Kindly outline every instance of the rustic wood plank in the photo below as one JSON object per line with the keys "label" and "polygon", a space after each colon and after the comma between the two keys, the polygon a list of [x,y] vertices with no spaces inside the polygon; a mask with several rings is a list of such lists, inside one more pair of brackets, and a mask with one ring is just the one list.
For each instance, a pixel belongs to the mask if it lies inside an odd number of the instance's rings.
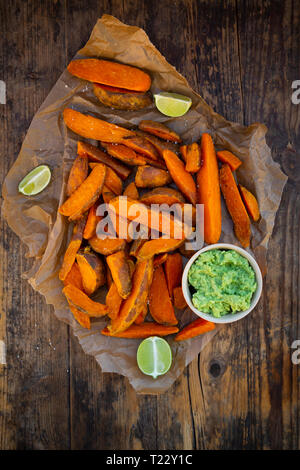
{"label": "rustic wood plank", "polygon": [[299,78],[299,12],[294,2],[248,2],[195,0],[137,1],[106,0],[86,2],[82,0],[34,1],[27,3],[16,0],[10,5],[1,4],[1,21],[0,65],[9,89],[7,106],[0,105],[1,121],[5,123],[0,136],[0,148],[6,151],[0,162],[1,181],[16,157],[32,117],[73,55],[87,40],[95,21],[104,13],[112,14],[124,22],[144,28],[155,45],[215,110],[231,120],[248,123],[260,120],[270,126],[268,141],[276,158],[290,177],[279,212],[269,251],[270,268],[266,281],[267,293],[251,317],[223,329],[205,349],[167,393],[159,397],[136,395],[124,377],[103,373],[93,358],[86,356],[66,326],[56,320],[51,310],[20,276],[31,265],[17,239],[3,222],[0,250],[2,262],[0,281],[2,296],[0,332],[7,345],[8,364],[0,367],[0,447],[7,449],[21,448],[50,449],[162,449],[299,448],[299,368],[290,362],[292,340],[299,338],[299,219],[294,218],[299,211],[299,108],[290,104],[291,80]]}
{"label": "rustic wood plank", "polygon": [[[0,447],[4,449],[63,449],[69,447],[69,420],[68,327],[56,319],[51,308],[45,304],[44,299],[33,291],[28,282],[22,279],[22,273],[31,267],[31,261],[25,258],[25,248],[2,220],[1,223],[1,249],[2,312],[6,315],[5,336],[7,351],[7,365],[1,368],[0,379],[1,410],[0,417]],[[2,34],[1,39],[1,78],[7,83],[7,105],[0,105],[1,121],[4,125],[0,133],[0,142],[1,154],[0,165],[1,183],[17,155],[28,127],[33,116],[57,79],[65,63],[64,38],[64,29],[59,26],[59,17],[62,18],[61,5],[50,2],[16,2],[2,3],[0,17]]]}

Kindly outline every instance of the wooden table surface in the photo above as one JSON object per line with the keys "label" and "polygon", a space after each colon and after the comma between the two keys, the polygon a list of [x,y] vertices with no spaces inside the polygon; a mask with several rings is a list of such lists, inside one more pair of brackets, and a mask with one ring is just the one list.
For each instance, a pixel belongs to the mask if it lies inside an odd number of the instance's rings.
{"label": "wooden table surface", "polygon": [[292,82],[300,79],[300,1],[223,0],[83,0],[1,1],[0,79],[7,85],[7,103],[0,105],[1,183],[16,158],[33,116],[77,50],[85,44],[97,19],[104,13],[111,14],[126,23],[144,28],[153,43],[215,110],[230,120],[248,125],[260,121],[268,126],[267,140],[274,158],[288,176],[268,253],[268,269],[263,298],[253,314],[246,319],[223,328],[168,392],[160,396],[136,395],[126,379],[114,374],[103,374],[93,358],[84,354],[67,325],[57,320],[52,310],[21,276],[33,262],[26,258],[24,248],[2,219],[0,251],[1,269],[0,338],[7,346],[7,364],[0,366],[0,449],[296,449],[300,447],[300,366],[291,362],[292,342],[300,338],[299,306],[300,172],[300,106],[292,103]]}

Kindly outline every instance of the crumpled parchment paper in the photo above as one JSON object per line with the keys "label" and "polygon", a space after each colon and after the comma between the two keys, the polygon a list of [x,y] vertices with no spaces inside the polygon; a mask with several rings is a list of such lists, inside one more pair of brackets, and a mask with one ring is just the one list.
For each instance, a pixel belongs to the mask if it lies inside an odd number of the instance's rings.
{"label": "crumpled parchment paper", "polygon": [[[186,80],[165,59],[153,45],[142,29],[126,25],[112,16],[104,15],[96,24],[85,47],[79,51],[76,57],[101,57],[140,67],[150,73],[152,80],[151,92],[170,91],[181,93],[192,98],[193,104],[189,112],[181,118],[170,119],[158,112],[154,106],[135,112],[114,110],[101,105],[93,95],[91,84],[73,77],[65,70],[34,117],[28,131],[17,159],[6,177],[4,184],[2,213],[11,228],[28,248],[27,255],[34,258],[34,264],[27,278],[34,289],[45,296],[46,302],[53,305],[56,316],[71,325],[85,353],[93,355],[100,365],[103,372],[115,372],[126,376],[137,392],[157,394],[166,391],[215,334],[218,329],[197,338],[176,344],[169,336],[168,340],[173,350],[173,366],[167,374],[155,380],[142,374],[136,364],[136,351],[140,340],[133,340],[105,337],[99,333],[107,320],[95,320],[90,330],[83,329],[73,318],[62,292],[62,285],[57,276],[70,234],[70,228],[65,218],[57,213],[57,208],[65,199],[66,180],[76,153],[76,142],[81,138],[68,130],[62,120],[62,110],[69,105],[83,112],[88,112],[106,120],[129,127],[136,126],[142,118],[164,122],[179,134],[187,144],[198,139],[203,132],[209,132],[213,137],[216,147],[230,150],[242,160],[243,164],[237,172],[239,182],[243,184],[257,196],[261,212],[260,222],[251,226],[253,234],[251,248],[264,272],[266,267],[266,251],[284,186],[287,178],[272,159],[270,150],[265,141],[266,127],[257,123],[247,127],[228,121],[212,110],[202,98],[190,88]],[[18,193],[18,183],[32,168],[43,163],[49,165],[52,172],[51,184],[36,197],[26,197]],[[223,203],[222,235],[220,241],[238,244],[233,232],[232,222]],[[180,326],[190,320],[194,316],[188,308],[180,317]],[[105,293],[104,288],[98,297],[103,300]]]}

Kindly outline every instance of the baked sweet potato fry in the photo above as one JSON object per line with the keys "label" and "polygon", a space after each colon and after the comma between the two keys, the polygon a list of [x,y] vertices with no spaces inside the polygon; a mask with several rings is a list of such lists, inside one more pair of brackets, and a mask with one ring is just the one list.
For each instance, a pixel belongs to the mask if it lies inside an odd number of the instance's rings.
{"label": "baked sweet potato fry", "polygon": [[229,151],[224,150],[222,151],[218,151],[217,154],[217,158],[223,163],[227,163],[230,167],[232,171],[234,171],[238,169],[242,163],[242,161],[231,152]]}
{"label": "baked sweet potato fry", "polygon": [[115,109],[126,110],[136,110],[145,108],[151,105],[152,101],[150,95],[147,93],[130,91],[117,88],[110,87],[98,84],[94,84],[93,89],[95,95],[101,103],[107,106]]}
{"label": "baked sweet potato fry", "polygon": [[231,217],[234,225],[234,231],[237,238],[239,240],[243,247],[248,247],[250,244],[250,238],[251,234],[250,225],[250,220],[240,194],[232,172],[228,164],[223,164],[220,170],[220,184],[221,188],[225,201],[226,205]]}
{"label": "baked sweet potato fry", "polygon": [[244,203],[249,215],[253,219],[254,223],[258,221],[260,217],[260,213],[258,204],[257,200],[253,194],[247,189],[243,186],[239,184],[238,186]]}
{"label": "baked sweet potato fry", "polygon": [[92,249],[96,252],[105,256],[107,256],[121,250],[124,250],[126,246],[126,240],[115,238],[109,238],[101,239],[97,237],[97,235],[88,240],[89,243]]}
{"label": "baked sweet potato fry", "polygon": [[84,292],[89,296],[93,294],[99,287],[104,285],[106,281],[106,276],[105,267],[103,262],[101,258],[95,253],[86,249],[78,252],[76,256],[76,260],[81,274]]}
{"label": "baked sweet potato fry", "polygon": [[133,149],[129,148],[122,144],[113,144],[102,142],[101,141],[101,145],[105,148],[109,155],[110,155],[118,159],[131,166],[140,165],[145,165],[146,161],[141,155],[137,155],[135,151]]}
{"label": "baked sweet potato fry", "polygon": [[153,259],[152,259],[142,261],[137,263],[132,279],[132,289],[128,298],[124,300],[121,306],[120,311],[116,319],[114,319],[108,327],[111,334],[114,335],[128,329],[131,325],[145,308],[147,301],[149,289],[149,280],[151,277],[151,271],[153,271]]}
{"label": "baked sweet potato fry", "polygon": [[169,253],[161,253],[154,257],[154,261],[153,263],[155,268],[162,264],[167,260],[168,254]]}
{"label": "baked sweet potato fry", "polygon": [[201,151],[202,165],[197,174],[198,196],[198,203],[204,205],[204,239],[206,243],[211,244],[217,243],[221,234],[221,200],[218,165],[213,142],[211,136],[205,132],[201,139]]}
{"label": "baked sweet potato fry", "polygon": [[63,282],[65,286],[70,284],[76,287],[81,290],[84,290],[83,286],[82,279],[78,265],[75,261],[70,270],[65,278]]}
{"label": "baked sweet potato fry", "polygon": [[73,305],[75,308],[91,317],[101,317],[107,314],[108,310],[106,306],[98,302],[92,300],[83,292],[72,285],[68,285],[63,288],[63,292],[67,299],[69,304]]}
{"label": "baked sweet potato fry", "polygon": [[201,152],[199,144],[195,142],[187,146],[186,153],[186,162],[185,169],[190,173],[196,173],[200,170],[201,164]]}
{"label": "baked sweet potato fry", "polygon": [[177,203],[181,204],[185,202],[183,195],[179,191],[172,188],[166,187],[158,187],[146,193],[145,193],[140,197],[140,201],[147,205],[156,204],[166,204],[170,206]]}
{"label": "baked sweet potato fry", "polygon": [[87,216],[85,215],[75,224],[70,242],[65,252],[62,265],[59,272],[59,279],[64,282],[73,265],[75,261],[76,255],[81,246],[83,236],[83,232],[86,224]]}
{"label": "baked sweet potato fry", "polygon": [[[102,191],[103,193],[104,188],[108,189],[116,195],[118,195],[122,194],[123,188],[123,184],[122,180],[115,171],[111,168],[107,166],[106,170],[106,174],[105,183]],[[96,168],[94,167],[100,163],[93,162],[90,162],[89,165],[90,169]]]}
{"label": "baked sweet potato fry", "polygon": [[140,130],[147,132],[156,136],[162,139],[174,142],[181,142],[181,139],[179,135],[175,132],[168,128],[167,126],[160,122],[149,120],[142,120],[139,124],[138,126]]}
{"label": "baked sweet potato fry", "polygon": [[118,316],[121,305],[123,300],[119,293],[116,285],[115,282],[112,282],[111,286],[110,286],[106,296],[106,305],[108,309],[108,315],[112,321],[114,319]]}
{"label": "baked sweet potato fry", "polygon": [[131,172],[131,169],[121,163],[93,145],[84,142],[78,141],[78,153],[81,155],[87,155],[90,161],[104,164],[109,167],[113,169],[122,180],[124,180],[128,177]]}
{"label": "baked sweet potato fry", "polygon": [[100,141],[111,142],[116,143],[121,142],[124,137],[135,135],[134,132],[116,125],[94,117],[90,115],[86,115],[70,108],[65,108],[63,115],[64,121],[67,127],[77,134],[88,139],[92,139]]}
{"label": "baked sweet potato fry", "polygon": [[144,137],[147,141],[151,143],[156,150],[161,159],[163,158],[163,150],[167,149],[172,151],[176,153],[178,153],[179,149],[178,148],[178,144],[168,141],[164,141],[153,135],[140,130],[135,130],[136,134],[139,136]]}
{"label": "baked sweet potato fry", "polygon": [[215,329],[215,324],[209,321],[207,321],[201,318],[195,320],[182,329],[175,337],[174,340],[177,341],[181,341],[198,336],[214,329]]}
{"label": "baked sweet potato fry", "polygon": [[69,307],[74,317],[81,326],[85,328],[90,329],[90,317],[86,314],[80,311],[71,304],[69,304]]}
{"label": "baked sweet potato fry", "polygon": [[178,328],[174,326],[166,326],[158,324],[154,322],[146,322],[138,325],[136,324],[131,325],[129,328],[124,331],[118,333],[112,334],[107,327],[102,330],[101,333],[106,336],[109,336],[125,338],[134,338],[139,339],[146,338],[152,336],[165,336],[176,333],[178,332]]}
{"label": "baked sweet potato fry", "polygon": [[168,289],[170,298],[173,299],[173,289],[181,285],[182,276],[183,270],[182,259],[181,254],[177,252],[178,253],[173,253],[169,254],[165,263],[164,264],[164,270]]}
{"label": "baked sweet potato fry", "polygon": [[74,60],[67,66],[69,73],[79,78],[92,82],[125,89],[144,92],[150,89],[151,83],[151,79],[149,75],[140,69],[135,67],[107,60],[97,59],[81,59],[77,60]]}
{"label": "baked sweet potato fry", "polygon": [[132,221],[136,221],[140,216],[140,223],[143,225],[163,233],[165,233],[173,237],[184,239],[187,235],[189,229],[182,222],[175,218],[169,213],[152,209],[140,202],[124,196],[119,196],[109,202],[109,211],[113,212],[117,215]]}
{"label": "baked sweet potato fry", "polygon": [[161,265],[154,270],[153,277],[149,292],[149,307],[150,313],[152,317],[157,323],[172,326],[176,325],[178,321],[175,315],[174,310],[171,299],[169,295],[167,284],[163,268]]}
{"label": "baked sweet potato fry", "polygon": [[87,177],[88,175],[88,160],[86,155],[82,156],[78,155],[75,160],[71,168],[67,184],[67,196],[70,196],[83,182]]}
{"label": "baked sweet potato fry", "polygon": [[131,245],[129,254],[134,257],[137,258],[138,254],[138,252],[141,247],[146,241],[146,239],[139,238],[139,239],[134,240]]}
{"label": "baked sweet potato fry", "polygon": [[96,202],[100,195],[105,181],[106,173],[106,166],[102,164],[99,164],[92,170],[90,174],[83,182],[62,205],[59,209],[61,215],[68,216],[70,220],[76,220],[80,218],[84,212],[85,212]]}
{"label": "baked sweet potato fry", "polygon": [[132,287],[131,277],[130,272],[130,268],[124,250],[121,250],[111,255],[107,256],[106,260],[111,272],[112,277],[115,284],[117,288],[119,295],[124,299],[128,298],[130,294]]}
{"label": "baked sweet potato fry", "polygon": [[111,191],[110,190],[106,185],[104,185],[102,191],[102,195],[104,203],[108,204],[110,201],[111,200],[115,198],[116,194]]}
{"label": "baked sweet potato fry", "polygon": [[139,154],[141,154],[151,159],[152,160],[157,160],[159,159],[159,155],[155,148],[148,140],[141,136],[130,136],[123,139],[123,144],[128,147],[132,149]]}
{"label": "baked sweet potato fry", "polygon": [[172,182],[172,178],[168,171],[154,167],[149,165],[138,167],[137,172],[135,178],[135,183],[137,187],[142,188],[151,188],[160,187],[168,184]]}
{"label": "baked sweet potato fry", "polygon": [[163,153],[163,157],[172,178],[175,183],[180,190],[190,202],[194,205],[196,204],[197,195],[196,190],[196,186],[193,178],[191,174],[186,171],[184,164],[179,158],[176,154],[166,149]]}
{"label": "baked sweet potato fry", "polygon": [[123,193],[123,195],[132,198],[130,199],[138,200],[139,198],[139,193],[135,183],[133,182],[132,182],[128,184],[128,185],[125,189]]}
{"label": "baked sweet potato fry", "polygon": [[181,145],[183,146],[180,146],[180,154],[185,162],[187,161],[187,147],[189,146],[185,145]]}
{"label": "baked sweet potato fry", "polygon": [[166,253],[174,250],[180,247],[184,242],[184,240],[172,239],[166,239],[161,237],[159,238],[150,240],[145,242],[137,252],[137,258],[141,260],[150,258],[160,253]]}
{"label": "baked sweet potato fry", "polygon": [[186,302],[182,291],[182,287],[180,286],[173,288],[173,301],[174,307],[180,310],[183,310],[188,306]]}
{"label": "baked sweet potato fry", "polygon": [[88,240],[88,239],[93,237],[96,233],[96,228],[98,223],[101,219],[101,217],[96,214],[99,202],[96,202],[89,210],[87,219],[83,234],[83,238]]}

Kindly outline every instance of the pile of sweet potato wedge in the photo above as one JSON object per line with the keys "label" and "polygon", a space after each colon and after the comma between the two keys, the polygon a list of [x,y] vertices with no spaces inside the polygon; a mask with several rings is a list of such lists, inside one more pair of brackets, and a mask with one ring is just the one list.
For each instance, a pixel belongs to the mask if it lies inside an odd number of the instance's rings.
{"label": "pile of sweet potato wedge", "polygon": [[[221,191],[233,221],[236,237],[245,248],[250,244],[250,217],[256,222],[260,216],[256,199],[246,188],[237,185],[233,173],[242,163],[234,154],[224,150],[216,153],[211,135],[204,133],[200,141],[185,145],[177,134],[162,123],[142,119],[136,129],[128,129],[66,107],[63,113],[64,122],[70,130],[82,137],[98,141],[100,145],[96,146],[80,140],[77,146],[77,154],[70,172],[66,188],[67,199],[59,208],[59,213],[73,223],[73,233],[64,255],[58,278],[64,283],[63,291],[74,317],[84,328],[90,328],[90,318],[107,316],[109,325],[101,331],[106,336],[130,338],[143,338],[154,335],[163,336],[176,333],[175,341],[191,338],[214,328],[215,324],[198,318],[179,331],[176,313],[186,307],[181,287],[182,266],[182,256],[191,256],[184,249],[186,231],[180,217],[172,216],[170,239],[164,236],[164,212],[160,212],[158,217],[159,237],[151,238],[153,214],[152,204],[176,204],[184,209],[184,204],[191,203],[194,212],[196,203],[204,204],[204,240],[209,244],[218,242],[221,234]],[[75,75],[93,82],[101,75],[101,86],[120,86],[120,78],[116,84],[99,69],[99,61],[88,64],[86,69],[77,61],[67,69]],[[125,89],[138,93],[144,93],[150,88],[151,82],[141,70],[138,76],[122,74],[122,94]],[[114,229],[114,236],[99,236],[97,228],[103,217],[97,213],[98,205],[105,204]],[[141,238],[133,239],[129,229],[130,223],[134,218],[130,210],[134,206],[146,215],[141,231]],[[99,288],[107,287],[106,302],[102,304],[93,299]],[[125,195],[127,203],[127,214],[121,213],[120,206]],[[101,235],[110,235],[108,226]]]}

